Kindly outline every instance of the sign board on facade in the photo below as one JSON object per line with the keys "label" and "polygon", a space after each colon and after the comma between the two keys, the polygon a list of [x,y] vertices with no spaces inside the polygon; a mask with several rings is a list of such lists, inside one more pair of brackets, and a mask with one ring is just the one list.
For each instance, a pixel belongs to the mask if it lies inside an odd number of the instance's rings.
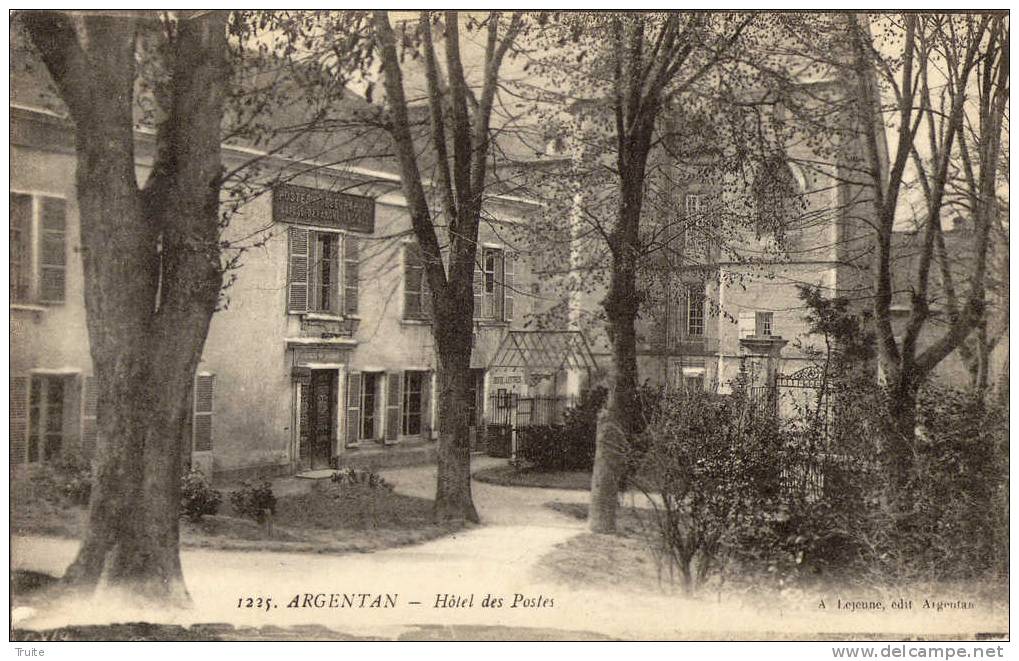
{"label": "sign board on facade", "polygon": [[374,213],[375,207],[373,198],[290,184],[283,184],[273,189],[273,219],[278,222],[306,224],[366,233],[372,233],[374,229]]}
{"label": "sign board on facade", "polygon": [[322,364],[342,364],[348,362],[349,354],[349,349],[343,348],[326,348],[318,347],[310,348],[296,347],[294,350],[294,366],[302,366],[319,363]]}

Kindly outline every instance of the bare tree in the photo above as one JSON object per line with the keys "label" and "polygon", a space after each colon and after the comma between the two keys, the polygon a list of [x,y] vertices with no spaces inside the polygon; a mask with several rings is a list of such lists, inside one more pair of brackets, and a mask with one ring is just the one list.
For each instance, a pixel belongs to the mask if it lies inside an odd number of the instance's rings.
{"label": "bare tree", "polygon": [[[895,433],[885,455],[894,483],[906,479],[912,454],[918,390],[937,365],[958,348],[985,319],[989,241],[997,220],[1001,182],[1001,142],[1006,125],[1009,89],[1008,18],[1002,14],[877,16],[874,27],[898,46],[890,56],[878,49],[871,35],[871,26],[861,18],[851,17],[847,23],[857,87],[856,110],[863,147],[862,179],[868,188],[874,223],[876,258],[873,268],[873,305],[880,370],[889,392],[889,419]],[[931,319],[932,269],[940,242],[943,216],[961,210],[973,229],[965,276],[969,289],[963,296],[953,291],[949,325],[944,333],[923,347],[920,340]],[[901,216],[901,198],[906,192],[914,175],[923,191],[927,211],[919,226],[922,240],[917,256],[915,272],[909,275],[910,314],[899,340],[893,325],[893,270],[897,268],[892,234]],[[952,289],[952,274],[943,283]]]}
{"label": "bare tree", "polygon": [[[422,12],[418,24],[420,56],[426,71],[429,121],[428,148],[434,152],[437,174],[434,195],[419,166],[397,40],[385,10],[373,14],[373,25],[381,66],[392,137],[415,236],[419,245],[432,298],[433,318],[432,330],[437,350],[438,410],[439,431],[438,474],[435,509],[438,520],[479,520],[471,495],[469,445],[469,394],[474,302],[473,280],[478,246],[478,232],[487,181],[491,136],[491,118],[502,62],[524,22],[519,12],[506,20],[496,11],[486,17],[483,80],[476,96],[465,73],[461,52],[461,20],[457,12],[446,12],[442,22],[445,69],[440,68],[433,28],[435,17],[429,12]],[[436,220],[440,215],[445,218],[448,236],[440,238]],[[441,244],[448,245],[445,261]]]}

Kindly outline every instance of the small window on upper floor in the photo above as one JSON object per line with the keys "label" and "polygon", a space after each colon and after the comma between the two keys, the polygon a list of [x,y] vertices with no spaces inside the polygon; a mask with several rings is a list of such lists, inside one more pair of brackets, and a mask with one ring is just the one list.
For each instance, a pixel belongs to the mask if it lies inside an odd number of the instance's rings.
{"label": "small window on upper floor", "polygon": [[755,336],[760,337],[769,337],[773,335],[773,312],[755,312]]}
{"label": "small window on upper floor", "polygon": [[707,206],[706,202],[707,196],[703,194],[698,194],[688,193],[684,195],[684,211],[687,219],[695,222],[701,220]]}
{"label": "small window on upper floor", "polygon": [[64,198],[20,193],[11,193],[9,238],[10,244],[10,303],[62,303],[65,299],[66,277],[66,206]]}
{"label": "small window on upper floor", "polygon": [[404,244],[404,302],[403,319],[426,320],[432,318],[432,303],[431,294],[424,262],[419,245],[415,242]]}
{"label": "small window on upper floor", "polygon": [[474,277],[474,318],[507,321],[512,320],[514,309],[514,258],[500,248],[484,247],[479,254],[479,258],[476,262]]}

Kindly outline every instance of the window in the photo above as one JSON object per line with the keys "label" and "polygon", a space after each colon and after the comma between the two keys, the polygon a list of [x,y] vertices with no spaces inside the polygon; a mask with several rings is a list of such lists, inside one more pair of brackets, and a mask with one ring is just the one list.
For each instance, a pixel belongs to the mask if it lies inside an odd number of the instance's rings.
{"label": "window", "polygon": [[10,298],[12,303],[62,303],[65,297],[66,263],[66,214],[65,201],[58,197],[10,193]]}
{"label": "window", "polygon": [[684,388],[688,391],[694,392],[695,391],[704,391],[704,375],[692,375],[686,374],[683,378]]}
{"label": "window", "polygon": [[370,372],[365,372],[362,376],[361,419],[361,439],[375,439],[379,430],[377,423],[377,400],[378,386],[381,381],[378,373]]}
{"label": "window", "polygon": [[703,336],[704,332],[704,315],[705,297],[703,291],[703,285],[687,285],[687,335],[695,337]]}
{"label": "window", "polygon": [[423,395],[425,384],[425,373],[418,371],[408,371],[404,373],[402,428],[403,435],[418,435],[422,433]]}
{"label": "window", "polygon": [[497,265],[501,266],[501,252],[493,249],[485,249],[483,263],[483,318],[496,318],[502,315],[497,314],[496,306],[498,299],[497,275],[501,281],[501,268],[497,270]]}
{"label": "window", "polygon": [[50,462],[58,457],[64,444],[64,414],[66,391],[66,379],[62,377],[31,376],[29,408],[28,462]]}
{"label": "window", "polygon": [[310,305],[310,310],[339,313],[338,298],[338,270],[339,236],[331,233],[313,232],[314,242],[313,259],[311,271],[311,287],[312,295]]}
{"label": "window", "polygon": [[755,317],[755,335],[761,337],[768,337],[773,335],[773,312],[756,312]]}
{"label": "window", "polygon": [[699,220],[701,215],[706,211],[706,195],[687,193],[684,197],[684,210],[688,219]]}
{"label": "window", "polygon": [[[292,313],[318,312],[335,315],[356,314],[358,302],[358,263],[359,247],[356,238],[344,236],[338,233],[291,227],[289,233],[290,255],[288,269],[288,310]],[[341,286],[341,268],[343,273]]]}
{"label": "window", "polygon": [[430,319],[432,315],[431,310],[431,295],[424,263],[419,245],[415,243],[404,244],[404,319]]}
{"label": "window", "polygon": [[474,278],[474,318],[510,321],[513,316],[513,297],[514,259],[498,248],[483,248],[480,259],[476,264]]}

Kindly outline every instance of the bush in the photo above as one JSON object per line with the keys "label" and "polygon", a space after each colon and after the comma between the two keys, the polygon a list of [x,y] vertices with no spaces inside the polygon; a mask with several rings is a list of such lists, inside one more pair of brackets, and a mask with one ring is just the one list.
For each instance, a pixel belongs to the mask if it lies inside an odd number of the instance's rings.
{"label": "bush", "polygon": [[87,505],[90,499],[92,484],[92,472],[91,461],[82,453],[75,449],[65,449],[55,461],[41,465],[32,478],[36,496],[54,504]]}
{"label": "bush", "polygon": [[685,591],[693,591],[714,572],[724,567],[742,540],[767,527],[767,512],[774,510],[781,495],[781,478],[773,463],[782,441],[775,418],[755,415],[742,397],[724,397],[704,392],[681,391],[663,394],[640,441],[627,456],[629,481],[646,494],[653,508],[647,520],[650,545],[661,573],[679,577]]}
{"label": "bush", "polygon": [[[895,507],[887,496],[892,476],[880,461],[882,448],[891,441],[887,423],[888,396],[868,380],[837,384],[831,447],[825,451],[825,437],[811,420],[796,420],[782,429],[781,450],[774,463],[783,473],[783,493],[764,525],[741,537],[733,554],[743,562],[755,564],[783,583],[827,572],[870,582],[931,581],[984,577],[1007,572],[1007,538],[1008,442],[1007,411],[961,390],[929,385],[920,390],[917,411],[917,434],[911,441],[911,460],[904,482],[906,508]],[[798,480],[806,473],[813,473],[813,480]]]}
{"label": "bush", "polygon": [[594,461],[597,415],[606,398],[607,392],[603,386],[584,392],[577,406],[566,410],[563,425],[537,425],[519,428],[517,432],[517,456],[540,469],[550,471],[591,470]]}
{"label": "bush", "polygon": [[219,491],[212,489],[206,476],[200,471],[194,469],[182,476],[181,489],[181,501],[180,514],[193,522],[198,522],[204,515],[213,515],[217,513],[222,500],[222,495]]}
{"label": "bush", "polygon": [[358,470],[352,467],[348,467],[345,471],[337,471],[333,473],[330,479],[334,484],[353,486],[362,486],[372,490],[381,489],[388,491],[393,491],[393,485],[380,475],[372,470]]}
{"label": "bush", "polygon": [[260,523],[265,521],[267,512],[274,514],[276,509],[276,499],[272,491],[271,484],[264,480],[256,485],[248,481],[242,482],[240,488],[230,494],[230,501],[235,511],[242,516],[252,519]]}

